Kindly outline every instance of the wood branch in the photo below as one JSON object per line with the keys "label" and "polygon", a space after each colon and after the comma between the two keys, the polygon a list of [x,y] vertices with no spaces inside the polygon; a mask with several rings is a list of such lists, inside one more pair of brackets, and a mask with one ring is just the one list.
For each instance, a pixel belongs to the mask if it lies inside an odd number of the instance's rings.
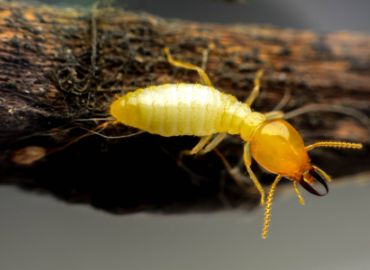
{"label": "wood branch", "polygon": [[[256,71],[261,68],[266,69],[261,93],[253,109],[265,112],[272,110],[282,99],[287,101],[283,109],[287,111],[311,104],[331,104],[333,109],[347,114],[314,111],[290,120],[303,135],[307,143],[320,138],[364,142],[364,151],[316,151],[312,159],[335,177],[368,171],[370,162],[368,119],[370,112],[370,35],[343,32],[321,35],[312,32],[253,25],[233,25],[201,24],[176,20],[166,20],[147,14],[132,13],[107,7],[92,11],[0,2],[0,99],[1,183],[50,193],[66,201],[86,203],[116,213],[123,213],[140,211],[171,212],[220,209],[230,207],[250,208],[259,202],[254,186],[242,191],[229,177],[217,155],[213,153],[198,157],[184,157],[182,167],[178,164],[180,151],[191,148],[198,139],[193,137],[164,138],[149,134],[143,134],[123,139],[107,139],[96,136],[88,136],[68,146],[62,147],[97,126],[99,122],[80,120],[108,116],[107,109],[114,97],[140,87],[171,82],[198,82],[197,74],[170,66],[163,55],[163,47],[168,46],[176,58],[199,65],[205,64],[206,69],[216,88],[244,99],[250,91]],[[242,152],[240,138],[230,136],[219,148],[231,164],[238,164]],[[116,126],[103,131],[104,135],[121,135],[137,132],[130,127]],[[262,172],[258,175],[264,184],[270,183],[272,176]]]}

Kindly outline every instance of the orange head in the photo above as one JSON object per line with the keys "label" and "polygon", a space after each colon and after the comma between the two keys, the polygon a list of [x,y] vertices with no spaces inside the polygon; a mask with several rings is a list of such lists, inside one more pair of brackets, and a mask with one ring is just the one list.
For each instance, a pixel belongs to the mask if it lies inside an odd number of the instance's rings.
{"label": "orange head", "polygon": [[[286,121],[281,119],[267,121],[260,125],[254,133],[250,142],[250,147],[251,155],[257,163],[265,169],[270,172],[300,183],[306,190],[316,195],[323,195],[327,193],[328,189],[325,181],[330,181],[330,177],[321,169],[311,164],[311,162],[307,152],[316,147],[358,148],[361,148],[361,144],[348,143],[344,142],[321,142],[305,147],[303,140],[297,130]],[[321,184],[325,189],[324,193],[319,192],[312,186],[315,184]]]}
{"label": "orange head", "polygon": [[262,124],[254,133],[250,145],[251,155],[258,164],[268,171],[272,173],[281,175],[295,181],[300,180],[304,172],[311,168],[310,161],[302,138],[295,128],[284,120],[279,119],[279,120],[268,121]]}

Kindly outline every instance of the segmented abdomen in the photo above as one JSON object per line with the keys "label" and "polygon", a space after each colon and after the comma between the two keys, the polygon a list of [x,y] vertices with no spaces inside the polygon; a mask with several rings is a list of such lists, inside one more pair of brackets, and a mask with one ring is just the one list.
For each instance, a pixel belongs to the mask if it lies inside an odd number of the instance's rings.
{"label": "segmented abdomen", "polygon": [[113,102],[111,106],[111,114],[119,121],[129,126],[135,127],[148,132],[165,136],[191,135],[200,136],[208,135],[220,132],[227,132],[233,134],[239,133],[241,123],[250,112],[250,108],[245,104],[240,102],[234,97],[220,92],[212,87],[196,84],[166,84],[137,90],[126,95]]}

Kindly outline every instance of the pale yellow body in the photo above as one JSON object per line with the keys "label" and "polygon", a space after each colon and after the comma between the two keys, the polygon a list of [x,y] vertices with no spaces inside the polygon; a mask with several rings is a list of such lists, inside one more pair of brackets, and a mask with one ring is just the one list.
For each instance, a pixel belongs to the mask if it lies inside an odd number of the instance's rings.
{"label": "pale yellow body", "polygon": [[233,96],[221,92],[212,87],[198,84],[191,84],[181,83],[179,84],[167,84],[140,89],[129,93],[121,97],[112,103],[110,110],[111,115],[115,117],[121,123],[155,134],[166,136],[178,136],[182,135],[205,136],[219,133],[240,134],[243,127],[245,133],[250,133],[257,125],[265,120],[263,115],[258,113],[252,113],[250,107],[246,104],[239,101]]}

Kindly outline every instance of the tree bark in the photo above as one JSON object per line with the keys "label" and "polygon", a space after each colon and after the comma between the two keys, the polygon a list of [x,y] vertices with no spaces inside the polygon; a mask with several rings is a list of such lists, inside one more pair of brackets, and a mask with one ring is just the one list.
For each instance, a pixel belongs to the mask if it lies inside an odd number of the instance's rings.
{"label": "tree bark", "polygon": [[[369,143],[370,85],[370,35],[346,32],[318,35],[312,32],[253,25],[233,25],[201,24],[176,20],[166,20],[143,13],[133,13],[108,7],[86,10],[0,2],[0,101],[1,183],[50,193],[64,200],[85,203],[116,213],[143,211],[171,212],[220,209],[230,207],[250,207],[257,204],[258,197],[253,186],[244,191],[231,180],[218,156],[214,152],[200,157],[185,157],[179,166],[179,151],[193,147],[197,140],[193,137],[162,138],[148,133],[122,139],[107,139],[96,136],[89,136],[73,143],[76,138],[97,126],[98,122],[81,120],[109,116],[107,110],[114,97],[140,87],[173,82],[199,82],[198,74],[169,66],[163,54],[163,47],[168,46],[175,58],[198,65],[205,65],[207,72],[216,88],[242,99],[248,96],[257,70],[262,68],[266,70],[262,85],[262,92],[254,106],[254,110],[268,112],[278,104],[284,103],[284,112],[312,104],[322,104],[309,113],[290,119],[308,143],[318,139],[350,140],[365,143],[365,149],[361,151],[314,151],[312,159],[335,177],[368,171],[370,158]],[[218,148],[232,164],[238,164],[242,151],[240,139],[231,136]],[[106,136],[136,133],[131,127],[115,126],[103,131]],[[272,176],[262,172],[258,175],[264,184],[270,183]],[[333,110],[337,112],[318,112],[318,108]]]}

